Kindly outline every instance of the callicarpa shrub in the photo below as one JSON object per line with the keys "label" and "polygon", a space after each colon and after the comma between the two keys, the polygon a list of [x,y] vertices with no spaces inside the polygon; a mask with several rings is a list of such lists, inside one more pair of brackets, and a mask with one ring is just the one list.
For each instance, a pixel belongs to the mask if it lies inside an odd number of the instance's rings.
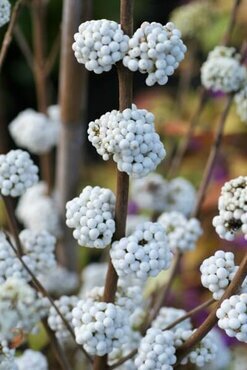
{"label": "callicarpa shrub", "polygon": [[[109,19],[85,20],[78,24],[80,1],[76,0],[72,8],[70,0],[65,0],[62,25],[60,105],[49,105],[42,93],[52,58],[43,61],[43,37],[39,33],[44,27],[42,14],[47,2],[33,0],[34,34],[37,43],[33,49],[34,73],[38,104],[37,110],[24,108],[9,125],[9,132],[17,145],[29,151],[15,148],[0,156],[0,194],[7,218],[0,232],[0,370],[48,370],[54,369],[89,370],[174,370],[179,366],[217,370],[230,369],[231,361],[222,333],[243,343],[247,343],[247,255],[243,256],[241,263],[237,262],[234,248],[228,251],[228,243],[211,255],[205,241],[206,226],[202,218],[204,198],[207,192],[221,144],[225,122],[232,102],[236,103],[240,119],[246,121],[246,78],[245,53],[227,45],[218,45],[209,54],[201,69],[201,79],[204,90],[224,93],[227,104],[221,114],[207,163],[203,165],[203,176],[199,187],[179,173],[171,176],[163,170],[169,159],[169,135],[164,139],[157,127],[155,115],[149,110],[134,104],[132,97],[133,72],[145,74],[147,86],[166,85],[184,58],[187,49],[180,31],[174,23],[143,22],[139,28],[133,29],[133,1],[120,0],[121,10],[120,23]],[[88,123],[87,127],[88,141],[103,160],[104,165],[116,170],[116,191],[98,184],[89,176],[76,185],[75,177],[81,172],[75,148],[78,142],[82,148],[82,130],[76,130],[81,113],[82,88],[79,73],[86,70],[99,75],[116,69],[119,77],[119,106]],[[247,176],[239,176],[225,182],[218,198],[218,213],[211,219],[218,242],[222,239],[232,241],[247,235]],[[198,305],[191,298],[188,306],[184,298],[188,289],[183,275],[191,255],[204,241],[204,259],[198,263],[198,270],[192,274],[197,277],[209,299]],[[206,19],[210,14],[208,7],[197,3],[192,13],[193,4],[181,9],[173,19],[179,19],[187,38],[191,39],[194,31],[204,29],[203,9],[207,10]],[[0,66],[7,50],[18,15],[19,0],[13,12],[4,46],[0,51]],[[48,171],[53,162],[52,151],[55,147],[59,154],[55,164],[57,173],[62,173],[64,177],[57,176],[54,187]],[[10,9],[8,1],[0,0],[0,27],[8,21]],[[229,30],[234,24],[238,1],[232,11]],[[181,293],[170,292],[176,279]],[[197,15],[201,17],[190,25],[187,20]],[[30,59],[29,45],[24,42],[26,55]],[[199,324],[195,314],[202,314],[204,320]],[[181,22],[182,9],[186,9],[185,22]],[[63,93],[68,88],[70,96],[63,100]],[[83,267],[78,275],[76,262]],[[36,161],[41,166],[40,177]],[[206,308],[213,304],[208,314]]]}

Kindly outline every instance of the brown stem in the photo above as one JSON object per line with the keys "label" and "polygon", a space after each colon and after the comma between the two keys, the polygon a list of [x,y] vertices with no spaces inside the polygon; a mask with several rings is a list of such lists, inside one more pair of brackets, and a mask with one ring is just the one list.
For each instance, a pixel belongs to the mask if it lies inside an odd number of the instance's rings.
{"label": "brown stem", "polygon": [[[34,62],[34,75],[37,98],[38,109],[42,114],[47,114],[48,102],[48,96],[47,77],[45,69],[45,65],[46,59],[45,53],[46,43],[45,44],[46,36],[46,3],[42,0],[32,0],[32,14],[33,36]],[[53,185],[53,179],[52,158],[51,153],[46,153],[40,156],[40,161],[42,176],[46,182],[48,187],[48,192],[50,195]]]}
{"label": "brown stem", "polygon": [[134,350],[127,355],[121,359],[116,363],[110,366],[109,369],[112,369],[110,370],[117,368],[121,365],[125,363],[127,361],[131,359],[137,354],[138,350],[136,349]]}
{"label": "brown stem", "polygon": [[17,1],[14,6],[8,28],[5,34],[4,38],[0,52],[0,71],[1,71],[4,60],[6,56],[7,52],[12,40],[14,28],[18,18],[21,7],[23,5],[24,1],[25,0],[17,0]]}
{"label": "brown stem", "polygon": [[181,140],[176,151],[173,159],[167,173],[167,177],[171,178],[172,177],[177,173],[178,169],[180,166],[186,152],[189,144],[193,136],[195,128],[197,125],[204,109],[207,101],[208,100],[206,91],[203,87],[200,91],[200,96],[198,105],[196,110],[191,118],[188,129],[185,135],[184,139]]}
{"label": "brown stem", "polygon": [[226,290],[222,298],[218,301],[216,306],[206,319],[201,325],[191,336],[182,346],[178,348],[177,353],[177,365],[180,364],[181,360],[189,353],[191,349],[205,337],[214,326],[217,322],[216,311],[220,307],[222,302],[226,299],[237,293],[238,290],[245,278],[247,273],[247,254],[242,261],[238,270],[234,278],[231,283]]}
{"label": "brown stem", "polygon": [[169,330],[173,328],[180,323],[191,317],[197,313],[201,311],[205,308],[208,307],[214,303],[215,303],[215,300],[212,298],[208,300],[200,305],[199,305],[190,311],[185,314],[185,315],[180,317],[175,321],[170,324],[163,329],[165,332],[165,330]]}
{"label": "brown stem", "polygon": [[223,35],[222,45],[226,46],[230,43],[232,36],[236,23],[238,11],[242,0],[234,0],[233,6],[231,12],[229,24],[224,36]]}
{"label": "brown stem", "polygon": [[87,84],[88,74],[86,70],[77,62],[72,49],[73,36],[77,32],[79,25],[90,17],[90,6],[93,0],[64,0],[63,5],[62,28],[61,44],[60,65],[59,94],[59,101],[61,112],[61,128],[57,156],[56,179],[56,192],[61,224],[64,225],[63,235],[58,252],[60,263],[71,270],[76,270],[76,254],[75,243],[71,231],[65,227],[65,206],[67,202],[75,196],[80,178],[80,170],[82,166],[84,136],[83,131],[83,126],[85,123],[85,118],[87,95]]}
{"label": "brown stem", "polygon": [[[125,236],[125,231],[127,214],[129,183],[129,176],[123,172],[117,171],[117,178],[116,201],[115,214],[116,230],[114,236],[114,240],[118,240]],[[132,73],[123,66],[120,62],[118,66],[119,92],[119,110],[121,111],[132,106],[133,96],[133,80]],[[133,31],[133,22],[134,0],[120,0],[120,20],[121,26],[126,35],[132,36]],[[114,302],[117,287],[118,277],[110,259],[108,269],[104,291],[103,300],[107,302]],[[96,370],[105,370],[109,369],[107,362],[107,356],[101,357],[96,356],[93,369]]]}
{"label": "brown stem", "polygon": [[[171,166],[168,171],[169,178],[170,177],[174,176],[181,164],[183,158],[186,152],[196,127],[198,123],[204,108],[207,103],[208,99],[206,93],[206,89],[202,88],[200,95],[199,103],[197,108],[191,119],[189,126],[184,139],[181,140],[177,149],[173,160]],[[227,46],[229,45],[236,22],[237,18],[237,14],[241,1],[242,0],[234,0],[228,27],[226,31],[222,41],[222,45]]]}
{"label": "brown stem", "polygon": [[50,328],[46,320],[44,319],[42,319],[43,327],[44,325],[45,330],[49,337],[51,346],[57,360],[62,370],[71,370],[71,367],[69,363],[66,355],[64,350],[61,346],[55,335],[55,334]]}
{"label": "brown stem", "polygon": [[45,66],[45,72],[47,76],[49,76],[51,72],[56,61],[57,57],[59,53],[61,41],[60,29],[59,32],[54,41],[49,54],[46,61]]}
{"label": "brown stem", "polygon": [[223,136],[226,120],[230,110],[233,100],[233,96],[230,95],[227,99],[225,106],[218,123],[216,130],[215,138],[212,146],[210,152],[206,166],[204,172],[203,177],[198,193],[196,204],[194,209],[192,213],[192,217],[198,217],[203,201],[205,197],[206,193],[212,174],[217,157],[219,151]]}
{"label": "brown stem", "polygon": [[22,256],[23,252],[22,253],[22,248],[21,243],[19,237],[19,230],[15,215],[15,213],[13,203],[13,199],[10,197],[2,196],[3,201],[6,211],[7,219],[10,231],[14,238],[15,243],[19,256]]}
{"label": "brown stem", "polygon": [[21,51],[25,58],[28,65],[32,72],[34,72],[34,60],[32,52],[26,39],[21,29],[17,24],[14,29],[14,35],[18,45]]}

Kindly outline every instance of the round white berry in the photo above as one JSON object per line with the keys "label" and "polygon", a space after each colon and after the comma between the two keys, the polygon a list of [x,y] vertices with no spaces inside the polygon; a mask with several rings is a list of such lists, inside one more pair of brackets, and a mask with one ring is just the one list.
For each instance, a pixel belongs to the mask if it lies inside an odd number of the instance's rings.
{"label": "round white berry", "polygon": [[165,228],[166,236],[167,234],[169,244],[173,251],[177,251],[184,252],[195,249],[198,240],[202,233],[202,229],[199,220],[194,218],[188,219],[181,213],[177,212],[171,212],[169,213],[164,213],[158,218],[158,222]]}
{"label": "round white berry", "polygon": [[78,33],[74,35],[75,42],[73,43],[72,48],[78,63],[84,64],[86,69],[95,73],[100,74],[105,71],[107,72],[111,70],[112,66],[114,65],[123,58],[128,49],[128,43],[129,37],[123,33],[120,25],[113,21],[104,19],[100,20],[93,20],[82,23],[79,27]]}
{"label": "round white berry", "polygon": [[156,277],[161,270],[165,270],[169,268],[172,260],[172,255],[164,229],[159,223],[146,222],[142,225],[139,225],[134,233],[128,237],[125,237],[113,243],[110,253],[113,264],[119,277],[134,276],[140,279],[146,279],[151,276]]}
{"label": "round white berry", "polygon": [[216,314],[219,320],[218,322],[218,326],[225,331],[228,336],[237,338],[241,342],[247,343],[247,294],[243,292],[243,294],[231,296],[229,299],[225,299],[222,303],[220,307],[217,311]]}
{"label": "round white berry", "polygon": [[59,130],[59,126],[57,122],[50,119],[45,114],[37,112],[32,109],[27,109],[22,112],[10,123],[9,128],[10,133],[16,144],[28,150],[34,154],[43,154],[48,152],[57,144],[58,140]]}
{"label": "round white berry", "polygon": [[21,195],[30,187],[37,183],[38,179],[38,168],[33,163],[28,153],[24,151],[20,150],[10,150],[5,156],[4,154],[0,155],[0,191],[3,196],[17,197]]}
{"label": "round white berry", "polygon": [[4,26],[5,24],[9,22],[11,10],[11,5],[9,1],[7,0],[0,0],[0,27]]}
{"label": "round white berry", "polygon": [[246,202],[247,196],[247,176],[238,176],[240,177],[231,180],[225,183],[221,190],[221,194],[219,198],[218,203],[219,215],[213,218],[213,224],[216,231],[221,238],[228,240],[233,240],[237,232],[242,232],[247,239],[247,206]]}
{"label": "round white berry", "polygon": [[29,349],[28,349],[24,351],[24,352],[21,356],[17,357],[15,361],[19,370],[48,370],[48,363],[46,357],[40,352]]}
{"label": "round white berry", "polygon": [[132,109],[128,108],[122,112],[114,110],[103,115],[98,119],[90,123],[88,128],[89,140],[104,160],[108,160],[111,156],[117,164],[118,170],[126,173],[133,177],[137,178],[145,176],[154,170],[164,158],[166,153],[163,145],[158,135],[155,130],[154,123],[154,118],[153,114],[144,109],[139,109],[133,104]]}
{"label": "round white berry", "polygon": [[246,78],[246,71],[245,67],[241,66],[240,61],[240,55],[236,53],[235,48],[222,46],[217,46],[214,50],[210,52],[206,61],[202,66],[201,71],[201,78],[203,86],[207,89],[210,89],[214,91],[221,91],[225,93],[235,92],[239,90],[244,82]]}
{"label": "round white berry", "polygon": [[118,348],[127,343],[130,329],[128,315],[123,309],[118,306],[111,303],[100,302],[96,302],[91,299],[80,300],[72,312],[73,319],[72,321],[74,328],[77,343],[84,346],[85,349],[89,354],[94,355],[103,356],[110,353],[114,348]]}
{"label": "round white berry", "polygon": [[66,204],[66,222],[67,226],[74,229],[73,234],[74,238],[78,241],[79,245],[92,248],[104,248],[111,243],[112,238],[115,231],[114,211],[115,203],[115,196],[111,190],[103,188],[87,186],[83,190],[81,194]]}
{"label": "round white berry", "polygon": [[170,22],[163,26],[159,23],[155,22],[150,23],[145,21],[138,30],[137,30],[129,41],[129,49],[127,54],[123,60],[124,65],[133,72],[138,70],[142,73],[147,74],[146,83],[149,86],[153,86],[156,82],[160,85],[164,85],[168,82],[168,77],[174,73],[180,62],[184,59],[184,55],[187,49],[182,40],[180,31],[176,29],[174,25]]}
{"label": "round white berry", "polygon": [[145,336],[141,341],[138,352],[135,362],[136,367],[141,370],[150,370],[148,369],[156,370],[160,370],[164,369],[168,370],[172,370],[176,360],[174,341],[174,334],[170,331],[163,331],[157,328],[150,328],[147,332]]}

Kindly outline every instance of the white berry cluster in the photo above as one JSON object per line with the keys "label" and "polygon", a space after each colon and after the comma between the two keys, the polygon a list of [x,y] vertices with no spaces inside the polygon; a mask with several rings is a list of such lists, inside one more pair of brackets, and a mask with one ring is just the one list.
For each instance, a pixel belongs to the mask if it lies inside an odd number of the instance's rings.
{"label": "white berry cluster", "polygon": [[246,123],[247,123],[247,85],[246,85],[236,94],[235,95],[234,100],[235,100],[237,112],[241,120],[242,121]]}
{"label": "white berry cluster", "polygon": [[219,249],[214,255],[204,260],[200,267],[202,285],[210,290],[213,294],[213,298],[217,300],[221,298],[225,291],[225,290],[230,283],[233,278],[237,268],[237,266],[235,266],[234,255],[232,252],[225,252]]}
{"label": "white berry cluster", "polygon": [[[167,326],[171,324],[178,319],[186,314],[186,311],[182,309],[179,309],[171,307],[162,307],[159,312],[156,318],[152,323],[152,327],[154,328],[158,328],[162,330],[165,330]],[[171,329],[168,329],[174,332],[178,329],[188,330],[192,329],[192,325],[190,320],[189,318],[185,320],[175,326]]]}
{"label": "white berry cluster", "polygon": [[18,369],[14,358],[15,352],[15,350],[10,348],[9,347],[8,342],[5,340],[0,340],[0,370],[19,370],[19,367]]}
{"label": "white berry cluster", "polygon": [[231,296],[229,299],[225,299],[222,303],[220,307],[217,311],[216,314],[219,320],[218,325],[221,329],[225,330],[226,334],[231,337],[236,337],[239,341],[247,343],[247,294],[243,292],[243,294]]}
{"label": "white berry cluster", "polygon": [[145,336],[141,341],[138,352],[135,362],[136,367],[140,370],[164,370],[172,370],[176,360],[174,341],[174,334],[170,331],[163,331],[157,328],[149,328]]}
{"label": "white berry cluster", "polygon": [[10,133],[13,139],[17,145],[24,148],[28,150],[34,154],[43,154],[48,152],[58,143],[59,125],[54,121],[49,119],[49,117],[42,113],[37,112],[32,109],[27,109],[22,112],[10,123],[9,128]]}
{"label": "white berry cluster", "polygon": [[17,357],[15,361],[19,370],[48,370],[48,363],[46,357],[40,352],[28,349],[24,351],[24,352],[21,356]]}
{"label": "white berry cluster", "polygon": [[177,250],[181,252],[184,252],[195,249],[197,241],[202,234],[202,230],[200,222],[195,218],[187,219],[182,213],[176,212],[172,212],[166,213],[165,211],[158,219],[158,221],[165,229],[166,234],[168,238],[169,244],[172,250],[175,251]]}
{"label": "white berry cluster", "polygon": [[235,238],[235,234],[240,231],[244,234],[244,235],[247,240],[247,206],[246,202],[247,196],[247,176],[241,176],[225,183],[221,190],[221,194],[219,198],[218,203],[219,215],[213,218],[213,224],[218,235],[222,238],[228,240],[232,240]]}
{"label": "white berry cluster", "polygon": [[134,179],[131,183],[131,194],[132,198],[141,209],[145,209],[157,212],[161,212],[165,209],[166,203],[166,197],[168,189],[167,181],[160,175],[155,173],[151,173],[147,176],[140,179]]}
{"label": "white berry cluster", "polygon": [[56,297],[60,297],[62,295],[70,294],[76,291],[80,282],[76,273],[68,270],[62,266],[56,265],[53,269],[49,271],[45,274],[43,273],[38,276],[39,280],[45,288],[49,293]]}
{"label": "white berry cluster", "polygon": [[128,237],[125,237],[113,243],[110,253],[113,264],[119,277],[121,278],[132,275],[140,279],[146,279],[151,276],[156,277],[161,270],[165,270],[169,268],[172,260],[172,255],[164,229],[159,223],[146,222],[143,225],[139,225],[134,233]]}
{"label": "white berry cluster", "polygon": [[107,263],[92,263],[88,265],[82,270],[82,271],[81,275],[82,285],[80,292],[80,297],[84,298],[88,292],[90,292],[93,288],[101,286],[104,286],[108,265]]}
{"label": "white berry cluster", "polygon": [[[0,232],[0,284],[9,278],[13,278],[20,279],[27,281],[31,280],[30,276],[24,268],[22,264],[16,256],[4,234],[4,233]],[[23,256],[24,261],[32,270],[33,266],[32,261],[29,256]]]}
{"label": "white berry cluster", "polygon": [[176,29],[174,24],[170,22],[163,26],[162,24],[155,22],[150,23],[144,21],[140,28],[139,27],[129,41],[129,48],[128,53],[123,60],[123,64],[132,71],[134,72],[139,70],[143,75],[147,73],[146,84],[149,86],[153,86],[156,82],[160,85],[164,85],[168,82],[168,77],[172,75],[179,65],[180,62],[184,59],[184,55],[187,49],[181,38],[181,32],[177,29]]}
{"label": "white berry cluster", "polygon": [[[48,323],[51,329],[55,332],[56,336],[61,342],[65,342],[71,339],[71,335],[68,331],[64,324],[64,323],[61,318],[56,311],[52,305],[49,310]],[[62,296],[57,300],[55,302],[56,306],[58,307],[60,311],[63,315],[69,324],[70,323],[72,322],[72,311],[76,306],[79,300],[80,299],[76,296]]]}
{"label": "white berry cluster", "polygon": [[37,275],[41,274],[53,269],[56,265],[55,250],[56,241],[55,237],[46,231],[36,232],[28,229],[24,229],[19,235],[20,240],[22,244],[24,253],[29,256],[32,261],[33,267],[33,272]]}
{"label": "white berry cluster", "polygon": [[169,182],[168,187],[167,201],[166,208],[166,212],[176,211],[182,213],[186,216],[190,214],[194,207],[196,199],[196,191],[193,185],[186,179],[181,177],[177,177]]}
{"label": "white berry cluster", "polygon": [[[223,370],[228,369],[230,364],[232,355],[231,351],[232,351],[227,345],[225,341],[223,336],[217,328],[213,328],[210,332],[213,341],[217,348],[217,352],[215,357],[211,362],[206,364],[203,368],[203,370]],[[239,368],[233,369],[237,370],[241,370]]]}
{"label": "white berry cluster", "polygon": [[[113,365],[123,358],[130,354],[130,353],[138,348],[140,344],[142,337],[140,333],[136,331],[132,330],[130,330],[128,337],[128,341],[123,345],[120,347],[115,347],[111,352],[108,357],[108,365]],[[132,360],[131,362],[127,364],[127,367],[122,369],[128,370],[128,369],[132,370],[131,366],[133,367],[134,364]],[[136,370],[135,366],[133,370]]]}
{"label": "white berry cluster", "polygon": [[102,249],[111,243],[112,238],[115,231],[114,211],[115,203],[115,196],[111,190],[104,188],[88,186],[83,189],[83,190],[79,196],[66,203],[66,223],[69,228],[74,228],[73,235],[78,242],[79,245],[91,248],[97,248]]}
{"label": "white berry cluster", "polygon": [[35,184],[38,180],[38,169],[31,159],[29,154],[27,152],[20,150],[10,150],[5,156],[4,154],[0,155],[0,193],[4,196],[18,197],[24,193],[27,189]]}
{"label": "white berry cluster", "polygon": [[26,228],[32,230],[39,232],[43,230],[50,232],[53,236],[60,236],[61,232],[58,209],[54,200],[48,193],[47,185],[43,182],[39,182],[30,188],[24,193],[20,199],[16,210],[16,214],[19,221],[23,223]]}
{"label": "white berry cluster", "polygon": [[87,70],[92,71],[97,74],[101,74],[103,72],[107,72],[111,70],[113,65],[115,64],[123,58],[128,49],[128,45],[129,37],[124,34],[119,24],[113,21],[104,19],[100,20],[93,20],[82,23],[79,27],[79,32],[74,35],[74,39],[75,41],[72,46],[76,58],[79,63],[84,64]]}
{"label": "white berry cluster", "polygon": [[5,24],[9,22],[11,10],[11,5],[9,1],[7,0],[0,0],[0,27],[4,26]]}
{"label": "white berry cluster", "polygon": [[147,175],[154,170],[165,156],[166,152],[158,134],[155,130],[154,121],[154,115],[150,112],[144,109],[139,109],[133,104],[132,109],[128,108],[122,112],[114,110],[103,115],[98,119],[89,123],[88,133],[90,141],[104,160],[108,160],[112,156],[117,165],[119,171],[124,172],[134,177],[142,177]]}
{"label": "white berry cluster", "polygon": [[135,230],[138,225],[146,222],[149,221],[149,216],[140,214],[134,215],[131,214],[127,216],[126,225],[126,236],[130,236]]}
{"label": "white berry cluster", "polygon": [[176,7],[171,16],[171,21],[176,24],[176,25],[182,33],[183,37],[191,39],[196,39],[200,41],[203,32],[206,31],[211,24],[216,10],[212,6],[211,1],[204,0],[203,2],[199,0],[200,1],[193,1],[193,3],[187,3],[178,7]]}
{"label": "white berry cluster", "polygon": [[38,297],[34,289],[29,286],[25,281],[14,278],[10,278],[0,285],[0,312],[2,313],[0,316],[0,340],[6,339],[7,340],[11,340],[15,335],[15,330],[21,330],[25,333],[29,333],[34,327],[44,313],[46,303],[43,299]]}
{"label": "white berry cluster", "polygon": [[235,48],[222,46],[217,46],[214,50],[210,52],[206,61],[202,66],[201,71],[201,80],[203,85],[206,89],[210,89],[214,91],[221,91],[225,93],[229,93],[238,91],[240,89],[246,78],[246,71],[245,67],[241,66],[240,61],[240,55],[236,52]]}
{"label": "white berry cluster", "polygon": [[[181,364],[186,364],[189,362],[196,365],[198,367],[202,367],[214,360],[217,354],[217,347],[214,341],[214,336],[210,331],[192,350],[182,361]],[[193,330],[178,329],[175,334],[175,344],[176,348],[181,346],[193,333]]]}
{"label": "white berry cluster", "polygon": [[83,345],[85,349],[89,354],[94,355],[103,356],[110,353],[115,348],[120,347],[127,342],[130,329],[129,325],[128,314],[118,306],[111,303],[100,302],[96,302],[91,299],[80,300],[72,312],[73,319],[72,322],[74,329],[77,343]]}

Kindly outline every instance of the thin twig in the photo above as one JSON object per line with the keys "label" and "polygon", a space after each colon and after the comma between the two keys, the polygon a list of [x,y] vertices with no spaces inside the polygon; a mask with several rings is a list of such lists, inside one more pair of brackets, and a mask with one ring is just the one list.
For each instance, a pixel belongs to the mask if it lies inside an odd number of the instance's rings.
{"label": "thin twig", "polygon": [[191,349],[205,337],[214,326],[217,322],[216,311],[220,307],[222,302],[226,299],[237,293],[239,288],[243,282],[247,274],[247,254],[246,254],[235,276],[222,297],[217,303],[217,304],[213,310],[207,318],[195,332],[188,339],[182,346],[178,348],[176,355],[177,355],[177,365],[180,364],[182,359],[189,353]]}
{"label": "thin twig", "polygon": [[18,24],[17,24],[14,29],[14,35],[18,45],[21,51],[25,58],[28,65],[32,72],[34,72],[34,60],[33,55],[25,36],[22,31]]}
{"label": "thin twig", "polygon": [[9,227],[10,231],[14,238],[15,243],[19,256],[22,256],[23,253],[21,243],[19,237],[19,231],[18,226],[15,215],[13,203],[13,199],[10,197],[2,196],[2,199],[6,210],[6,214]]}
{"label": "thin twig", "polygon": [[169,330],[173,328],[180,323],[193,316],[204,309],[204,308],[208,307],[214,303],[215,303],[215,300],[212,298],[199,305],[190,311],[189,311],[184,315],[178,318],[178,319],[171,323],[163,329],[164,331]]}
{"label": "thin twig", "polygon": [[[125,236],[128,200],[129,184],[129,176],[124,172],[117,171],[117,182],[116,199],[115,216],[116,230],[114,236],[114,240],[118,240]],[[133,99],[133,80],[132,73],[120,63],[117,68],[118,69],[119,89],[119,107],[120,111],[131,107]],[[134,0],[120,0],[120,22],[123,30],[127,35],[131,36],[133,32],[133,20]],[[106,302],[114,302],[117,287],[118,277],[110,259],[109,263],[104,290],[103,299]],[[109,368],[107,362],[107,356],[102,357],[96,356],[94,364],[94,370],[105,370]]]}
{"label": "thin twig", "polygon": [[6,56],[7,52],[12,40],[14,28],[18,18],[21,7],[23,4],[25,0],[17,0],[17,1],[14,6],[11,16],[7,31],[6,31],[2,45],[0,52],[0,71],[1,71],[4,60]]}
{"label": "thin twig", "polygon": [[111,370],[116,368],[123,364],[127,361],[131,359],[137,354],[138,350],[136,349],[134,350],[127,355],[121,359],[116,363],[110,366],[109,369]]}
{"label": "thin twig", "polygon": [[52,70],[57,58],[60,48],[61,35],[59,31],[54,41],[49,54],[46,60],[45,65],[45,72],[46,76],[49,76]]}
{"label": "thin twig", "polygon": [[238,11],[242,0],[234,0],[233,6],[232,8],[229,22],[228,27],[224,36],[223,35],[222,45],[226,46],[230,43],[232,36],[236,23]]}

